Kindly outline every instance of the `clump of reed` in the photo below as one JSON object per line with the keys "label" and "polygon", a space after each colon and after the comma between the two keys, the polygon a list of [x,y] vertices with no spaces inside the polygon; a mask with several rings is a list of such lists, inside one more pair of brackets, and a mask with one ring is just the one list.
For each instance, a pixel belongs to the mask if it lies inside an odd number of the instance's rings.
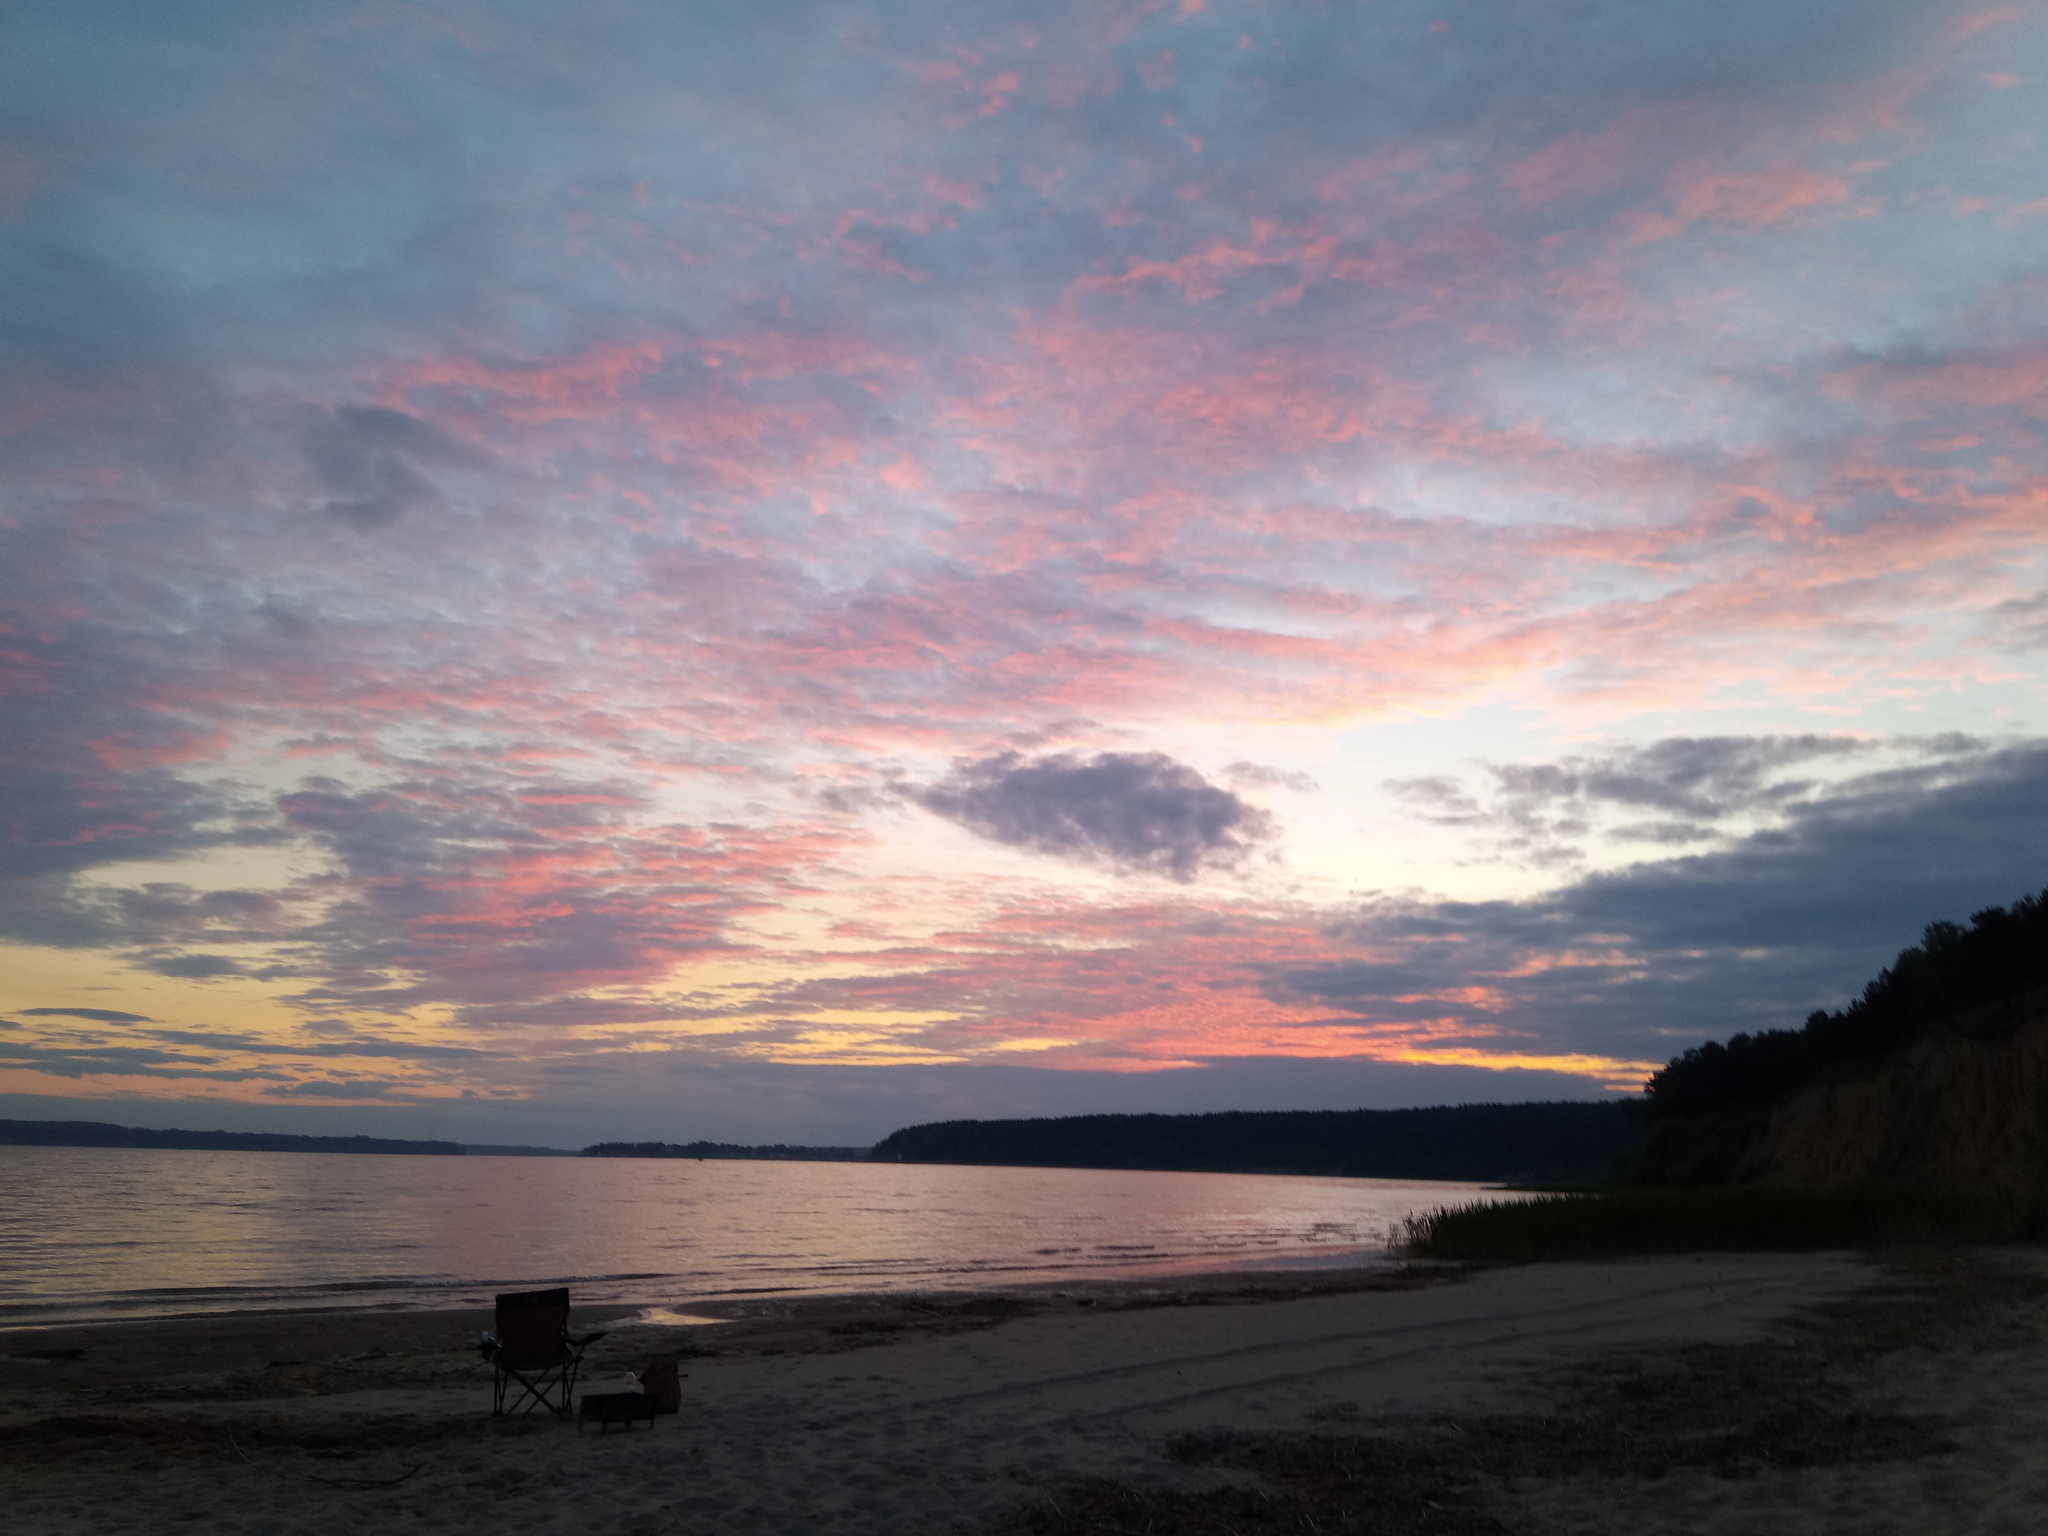
{"label": "clump of reed", "polygon": [[1456,1260],[1518,1261],[1579,1259],[1702,1251],[1806,1251],[1999,1241],[2024,1235],[2035,1223],[2001,1203],[1947,1192],[1876,1188],[1817,1191],[1747,1185],[1712,1187],[1620,1187],[1544,1194],[1518,1200],[1495,1200],[1408,1217],[1396,1245],[1412,1256]]}

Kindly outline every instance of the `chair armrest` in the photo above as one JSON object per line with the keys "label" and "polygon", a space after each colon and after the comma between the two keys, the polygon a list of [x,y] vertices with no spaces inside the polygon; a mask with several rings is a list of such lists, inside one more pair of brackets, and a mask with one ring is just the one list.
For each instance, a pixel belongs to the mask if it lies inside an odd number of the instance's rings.
{"label": "chair armrest", "polygon": [[564,1341],[579,1350],[583,1349],[607,1336],[609,1330],[601,1330],[579,1337],[564,1333]]}

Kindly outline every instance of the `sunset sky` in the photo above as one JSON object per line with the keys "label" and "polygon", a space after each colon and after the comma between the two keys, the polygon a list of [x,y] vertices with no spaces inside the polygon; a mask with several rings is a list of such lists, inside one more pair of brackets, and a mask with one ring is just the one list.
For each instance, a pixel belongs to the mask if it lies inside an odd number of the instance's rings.
{"label": "sunset sky", "polygon": [[607,1137],[861,1143],[918,1120],[1078,1111],[1367,1106],[1615,1095],[1686,1046],[1842,1004],[1921,930],[2048,884],[2048,7],[1867,0],[993,3],[24,3],[0,48],[0,818],[0,1115],[578,1144]]}

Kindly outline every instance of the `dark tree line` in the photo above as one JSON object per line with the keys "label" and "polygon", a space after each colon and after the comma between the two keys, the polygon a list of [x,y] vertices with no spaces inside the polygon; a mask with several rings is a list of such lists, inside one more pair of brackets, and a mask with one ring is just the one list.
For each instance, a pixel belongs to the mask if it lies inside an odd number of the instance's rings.
{"label": "dark tree line", "polygon": [[288,1134],[144,1129],[94,1122],[0,1120],[0,1145],[296,1152],[407,1155],[463,1155],[462,1145],[443,1141],[409,1141],[362,1136],[324,1137]]}
{"label": "dark tree line", "polygon": [[1648,1082],[1645,1109],[1651,1121],[1694,1119],[1741,1111],[1760,1111],[1836,1064],[1884,1057],[1937,1028],[1973,1014],[2034,1000],[2048,988],[2048,891],[2016,901],[2010,909],[1994,907],[1975,914],[1967,928],[1947,920],[1929,924],[1919,945],[1907,948],[1844,1009],[1811,1013],[1801,1029],[1738,1034],[1724,1044],[1710,1042],[1682,1053]]}
{"label": "dark tree line", "polygon": [[943,1122],[897,1130],[875,1147],[875,1161],[1331,1175],[1487,1182],[1579,1183],[1600,1181],[1640,1137],[1633,1122],[1616,1102],[1474,1104],[1390,1111],[1229,1112],[1200,1115],[1094,1115],[1041,1119]]}
{"label": "dark tree line", "polygon": [[673,1144],[657,1142],[607,1142],[583,1148],[581,1155],[594,1157],[796,1161],[863,1161],[870,1155],[867,1148],[794,1146],[781,1144],[750,1146],[697,1141],[686,1144]]}

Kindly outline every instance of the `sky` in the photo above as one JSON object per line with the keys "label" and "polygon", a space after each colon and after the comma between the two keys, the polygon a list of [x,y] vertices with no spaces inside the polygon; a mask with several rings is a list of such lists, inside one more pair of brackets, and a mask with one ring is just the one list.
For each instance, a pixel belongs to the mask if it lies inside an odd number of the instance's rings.
{"label": "sky", "polygon": [[996,3],[140,3],[16,0],[0,68],[0,1115],[573,1145],[616,1138],[863,1145],[905,1124],[970,1116],[1346,1107],[1623,1096],[1688,1046],[1842,1005],[1923,928],[2048,887],[2048,6],[1866,0]]}

